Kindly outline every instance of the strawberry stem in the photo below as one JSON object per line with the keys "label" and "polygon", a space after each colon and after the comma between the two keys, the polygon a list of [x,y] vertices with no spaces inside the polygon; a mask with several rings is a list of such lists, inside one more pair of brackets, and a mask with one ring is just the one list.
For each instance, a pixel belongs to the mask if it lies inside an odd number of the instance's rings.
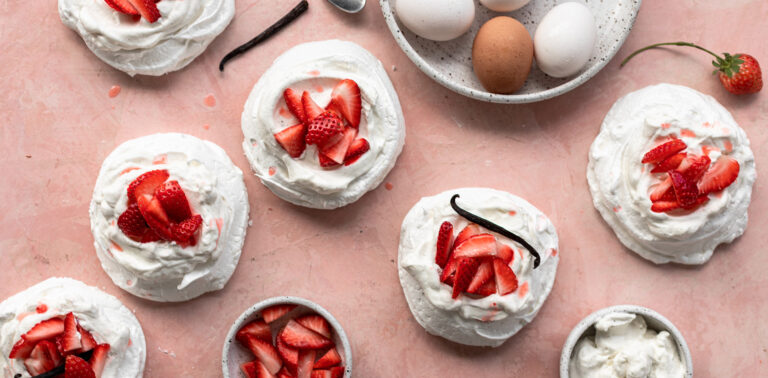
{"label": "strawberry stem", "polygon": [[693,47],[708,53],[714,57],[718,63],[725,61],[725,59],[711,51],[695,44],[688,42],[667,42],[663,43],[659,43],[650,45],[635,51],[622,61],[620,65],[620,68],[624,66],[627,62],[635,56],[647,50],[663,46],[682,46]]}

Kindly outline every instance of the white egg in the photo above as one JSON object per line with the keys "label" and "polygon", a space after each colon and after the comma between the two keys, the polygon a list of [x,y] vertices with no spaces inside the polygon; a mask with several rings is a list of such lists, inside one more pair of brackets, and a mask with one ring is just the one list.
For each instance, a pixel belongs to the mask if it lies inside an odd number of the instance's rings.
{"label": "white egg", "polygon": [[497,12],[509,12],[514,11],[521,8],[530,2],[530,0],[480,0],[481,4],[490,9]]}
{"label": "white egg", "polygon": [[447,41],[458,37],[467,32],[471,26],[475,15],[475,6],[473,0],[397,0],[395,6],[397,16],[406,27],[416,34],[424,38],[437,41]]}
{"label": "white egg", "polygon": [[582,70],[592,55],[597,35],[597,30],[594,17],[590,10],[583,4],[574,2],[569,2],[558,5],[548,12],[537,26],[534,37],[534,47],[537,66],[544,72],[550,76],[558,78],[564,78],[575,74]]}

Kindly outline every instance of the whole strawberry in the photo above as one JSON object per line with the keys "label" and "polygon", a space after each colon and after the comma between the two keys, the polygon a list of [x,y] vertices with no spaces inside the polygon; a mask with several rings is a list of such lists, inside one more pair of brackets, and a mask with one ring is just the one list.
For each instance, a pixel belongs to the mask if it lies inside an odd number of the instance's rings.
{"label": "whole strawberry", "polygon": [[629,55],[620,65],[621,68],[632,58],[642,52],[654,48],[664,46],[682,46],[693,47],[706,52],[716,58],[712,62],[716,69],[714,73],[718,75],[723,86],[731,93],[737,95],[755,93],[761,91],[763,84],[761,70],[758,61],[750,55],[746,54],[733,54],[725,53],[721,56],[713,52],[695,44],[687,42],[668,42],[653,44],[638,50]]}

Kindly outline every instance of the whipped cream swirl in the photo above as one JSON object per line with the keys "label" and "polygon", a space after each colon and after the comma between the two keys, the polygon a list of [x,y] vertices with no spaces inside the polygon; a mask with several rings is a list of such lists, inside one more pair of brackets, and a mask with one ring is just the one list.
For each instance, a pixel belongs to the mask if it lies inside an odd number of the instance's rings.
{"label": "whipped cream swirl", "polygon": [[[402,224],[398,260],[398,270],[401,284],[411,311],[415,318],[428,332],[462,344],[481,346],[498,346],[516,333],[526,324],[533,320],[553,287],[558,261],[558,238],[554,226],[544,214],[526,201],[509,193],[486,188],[462,188],[423,198],[409,211]],[[502,235],[485,230],[495,236],[499,242],[513,247],[515,255],[510,266],[517,276],[519,286],[516,291],[504,296],[496,294],[476,299],[463,295],[453,300],[451,287],[439,281],[441,269],[435,262],[437,236],[442,223],[449,220],[454,226],[454,234],[458,234],[469,222],[457,214],[450,206],[450,199],[455,193],[460,195],[459,203],[462,207],[511,231],[527,240],[541,255],[541,263],[538,269],[533,269],[533,256],[518,244]]]}
{"label": "whipped cream swirl", "polygon": [[[18,374],[25,378],[31,377],[20,358],[12,360],[8,358],[13,345],[27,332],[39,322],[71,312],[76,316],[81,326],[90,332],[98,343],[106,343],[111,345],[101,378],[135,378],[142,377],[146,358],[146,345],[142,328],[133,313],[114,297],[96,288],[69,278],[49,278],[7,299],[0,304],[0,376],[11,378]],[[48,309],[40,314],[35,309],[42,304]]]}
{"label": "whipped cream swirl", "polygon": [[[95,246],[103,267],[117,285],[135,295],[157,301],[184,301],[224,287],[236,267],[244,240],[248,219],[249,205],[241,171],[231,161],[224,151],[215,144],[184,134],[155,134],[125,142],[113,151],[104,161],[96,183],[90,208],[91,227],[95,240]],[[127,188],[134,179],[146,171],[161,169],[169,171],[169,180],[177,180],[185,193],[193,212],[202,215],[203,221],[196,245],[185,247],[169,241],[142,243],[130,239],[117,227],[117,219],[127,208]]]}
{"label": "whipped cream swirl", "polygon": [[[312,208],[331,209],[344,206],[355,201],[368,191],[378,186],[392,168],[403,147],[405,135],[404,119],[397,95],[380,61],[366,50],[354,43],[334,40],[300,44],[278,57],[253,88],[242,115],[242,129],[245,137],[243,147],[255,173],[270,190],[283,199],[295,204]],[[301,157],[293,158],[277,143],[273,135],[299,122],[287,112],[283,95],[284,89],[291,88],[299,92],[309,91],[317,104],[323,107],[329,102],[332,88],[342,79],[352,79],[359,85],[362,98],[362,114],[358,137],[367,139],[371,148],[354,164],[326,170],[319,165],[317,146],[309,145]]]}
{"label": "whipped cream swirl", "polygon": [[234,16],[235,8],[235,0],[164,0],[156,4],[162,17],[152,24],[142,18],[137,21],[133,16],[122,14],[112,9],[102,0],[58,0],[58,8],[62,22],[81,36],[90,50],[107,64],[132,76],[138,74],[157,76],[183,68],[203,52],[212,41],[227,27]]}
{"label": "whipped cream swirl", "polygon": [[595,335],[582,338],[577,344],[569,363],[569,374],[571,378],[685,378],[686,370],[681,359],[675,342],[669,332],[648,329],[645,319],[639,315],[623,312],[609,314],[599,319],[595,324]]}
{"label": "whipped cream swirl", "polygon": [[[587,177],[595,206],[625,246],[643,257],[656,263],[676,262],[686,264],[701,264],[708,261],[717,245],[730,242],[743,233],[747,224],[747,212],[756,175],[754,157],[747,137],[728,111],[713,98],[686,87],[660,83],[631,93],[616,102],[604,119],[601,130],[590,149]],[[651,166],[640,163],[644,154],[672,135],[683,140],[688,145],[687,152],[697,154],[707,154],[714,163],[723,153],[740,162],[740,172],[736,181],[720,193],[710,194],[708,202],[693,211],[681,213],[658,213],[651,211],[650,193],[663,178],[665,174],[650,174]]]}

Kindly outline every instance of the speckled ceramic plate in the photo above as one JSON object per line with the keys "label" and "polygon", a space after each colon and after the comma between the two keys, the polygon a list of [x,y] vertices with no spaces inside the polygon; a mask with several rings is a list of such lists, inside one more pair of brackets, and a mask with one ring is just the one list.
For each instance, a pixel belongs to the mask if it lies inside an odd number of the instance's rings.
{"label": "speckled ceramic plate", "polygon": [[476,2],[476,16],[470,31],[458,38],[447,42],[436,42],[419,37],[405,28],[398,21],[394,11],[396,0],[379,0],[387,24],[400,47],[415,64],[426,74],[444,86],[460,94],[483,101],[499,103],[529,103],[543,100],[563,94],[579,86],[595,75],[612,59],[623,43],[631,30],[641,4],[641,0],[580,0],[588,6],[595,16],[598,28],[598,37],[593,54],[585,68],[575,76],[563,79],[549,77],[537,68],[535,64],[523,88],[515,94],[509,95],[494,94],[486,91],[474,74],[471,61],[471,51],[474,38],[478,30],[487,20],[500,15],[508,15],[523,23],[532,36],[537,24],[555,5],[574,0],[533,0],[528,4],[515,12],[503,13],[493,12]]}

